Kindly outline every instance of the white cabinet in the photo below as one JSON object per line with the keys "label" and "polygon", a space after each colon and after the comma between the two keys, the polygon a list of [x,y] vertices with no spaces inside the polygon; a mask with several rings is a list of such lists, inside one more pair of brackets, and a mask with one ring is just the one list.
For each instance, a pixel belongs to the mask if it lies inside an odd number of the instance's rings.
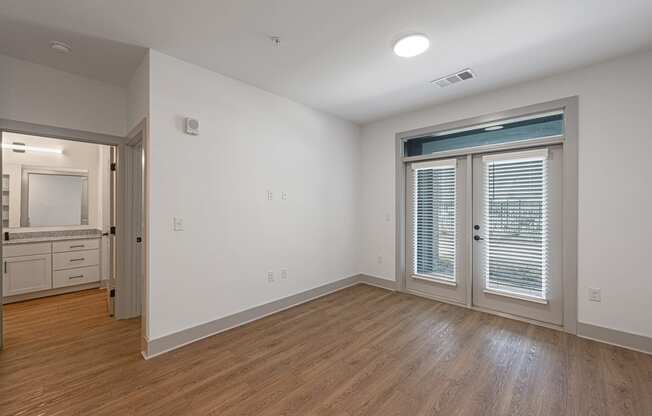
{"label": "white cabinet", "polygon": [[38,254],[32,255],[5,258],[3,262],[3,296],[9,296],[50,289],[52,288],[52,276],[51,272],[52,268],[51,258],[51,254]]}
{"label": "white cabinet", "polygon": [[53,287],[58,288],[96,282],[100,282],[100,275],[99,266],[100,262],[99,239],[91,239],[60,241],[52,243],[53,259],[52,257],[53,269]]}
{"label": "white cabinet", "polygon": [[100,283],[100,266],[99,238],[84,239],[66,240],[50,242],[7,244],[3,246],[3,296],[8,297],[36,292],[32,297],[46,296],[55,293],[61,293],[61,290],[55,291],[49,289],[60,289],[64,288],[68,291],[75,290],[76,285],[87,285],[91,283]]}

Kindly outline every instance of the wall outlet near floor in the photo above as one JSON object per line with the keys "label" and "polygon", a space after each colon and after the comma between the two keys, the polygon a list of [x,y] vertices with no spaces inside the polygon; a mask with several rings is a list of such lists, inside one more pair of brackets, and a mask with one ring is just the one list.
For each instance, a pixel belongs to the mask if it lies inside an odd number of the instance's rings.
{"label": "wall outlet near floor", "polygon": [[273,192],[271,190],[267,190],[266,193],[266,198],[268,201],[272,201],[273,199]]}
{"label": "wall outlet near floor", "polygon": [[377,262],[378,264],[382,264],[383,262],[383,258],[382,256],[378,256],[377,258]]}
{"label": "wall outlet near floor", "polygon": [[267,273],[267,277],[268,283],[274,283],[275,281],[274,275],[273,271],[268,271]]}
{"label": "wall outlet near floor", "polygon": [[589,288],[588,291],[588,297],[590,301],[599,302],[601,302],[601,289],[599,288]]}
{"label": "wall outlet near floor", "polygon": [[288,278],[288,273],[287,269],[281,269],[280,274],[282,280],[284,280]]}

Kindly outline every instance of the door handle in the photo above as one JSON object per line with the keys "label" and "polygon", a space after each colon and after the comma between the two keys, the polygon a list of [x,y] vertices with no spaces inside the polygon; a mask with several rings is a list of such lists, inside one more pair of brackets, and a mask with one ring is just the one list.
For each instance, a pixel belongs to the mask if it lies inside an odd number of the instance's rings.
{"label": "door handle", "polygon": [[483,240],[485,239],[479,236],[480,235],[476,235],[473,237],[475,241],[478,241]]}

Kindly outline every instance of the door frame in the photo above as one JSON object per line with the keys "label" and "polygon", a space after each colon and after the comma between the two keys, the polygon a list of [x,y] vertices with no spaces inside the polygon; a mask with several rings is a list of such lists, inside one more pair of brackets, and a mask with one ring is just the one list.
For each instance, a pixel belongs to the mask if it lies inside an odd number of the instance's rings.
{"label": "door frame", "polygon": [[[578,302],[577,259],[578,225],[578,124],[579,96],[574,96],[560,99],[436,125],[396,133],[395,138],[396,186],[395,273],[398,291],[411,293],[406,287],[406,183],[406,170],[411,162],[467,155],[467,201],[472,201],[472,158],[474,154],[505,150],[512,150],[556,144],[562,144],[564,153],[562,183],[562,265],[563,287],[563,326],[555,326],[506,314],[498,313],[473,306],[472,301],[471,285],[468,285],[465,307],[510,317],[565,331],[573,334],[577,334],[577,306]],[[564,135],[506,143],[451,150],[428,155],[408,157],[404,155],[404,142],[409,139],[448,130],[456,129],[518,117],[560,110],[564,110]],[[469,238],[465,248],[466,262],[465,268],[468,274],[472,269],[472,239]],[[473,232],[471,220],[467,225],[469,235]],[[471,216],[472,203],[468,203],[466,211]],[[445,302],[445,299],[435,299]]]}
{"label": "door frame", "polygon": [[[143,148],[146,153],[148,140],[147,127],[147,119],[145,118],[125,137],[88,131],[78,130],[0,118],[0,134],[8,132],[89,143],[116,146],[118,153],[118,160],[125,160],[124,156],[130,139],[139,134],[143,139]],[[118,201],[117,205],[116,234],[116,249],[118,260],[116,275],[126,277],[117,279],[115,319],[124,319],[132,316],[127,306],[134,303],[128,299],[132,294],[128,288],[132,277],[125,268],[125,263],[119,259],[124,258],[128,249],[125,239],[128,231],[126,225],[129,210],[126,203],[125,190],[130,181],[123,169],[117,168],[117,182],[116,197]],[[0,301],[0,349],[3,348],[4,329],[3,306]],[[147,218],[148,205],[145,201],[145,218]],[[147,176],[144,175],[144,187],[147,188]],[[0,153],[0,172],[2,169],[2,158]],[[0,222],[0,236],[4,233]],[[145,253],[147,253],[147,239],[145,239]],[[0,300],[2,296],[2,285],[0,285]],[[0,258],[2,255],[2,247],[0,243]],[[144,274],[147,281],[147,267]],[[142,286],[147,287],[146,283]]]}
{"label": "door frame", "polygon": [[[118,266],[118,270],[125,270],[130,278],[117,281],[117,289],[130,295],[116,300],[116,311],[120,310],[120,318],[129,318],[141,316],[141,340],[147,332],[147,310],[146,306],[147,276],[148,230],[147,179],[148,161],[147,148],[147,120],[143,119],[136,127],[129,132],[123,151],[118,155],[118,159],[123,161],[123,176],[118,178],[118,183],[122,185],[125,191],[123,204],[118,206],[118,216],[120,216],[120,210],[127,210],[122,212],[125,226],[122,242],[127,252],[122,257],[123,263]],[[135,200],[140,198],[142,205],[143,242],[140,249],[135,238],[140,232],[136,227],[134,215],[127,215],[127,211],[133,213],[134,206],[140,205]],[[142,252],[143,278],[135,277],[134,272],[134,254],[139,248]],[[135,169],[141,169],[141,179],[140,184],[133,181]],[[142,146],[142,155],[137,151],[138,145]],[[136,187],[140,185],[140,190]]]}

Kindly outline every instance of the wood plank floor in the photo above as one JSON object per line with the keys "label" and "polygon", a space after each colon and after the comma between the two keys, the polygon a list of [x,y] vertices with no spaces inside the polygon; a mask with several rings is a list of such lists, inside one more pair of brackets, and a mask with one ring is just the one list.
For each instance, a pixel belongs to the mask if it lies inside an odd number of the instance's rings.
{"label": "wood plank floor", "polygon": [[290,415],[555,415],[652,415],[652,357],[535,326],[424,299],[361,285],[355,286],[144,362],[139,352],[139,320],[114,321],[107,317],[103,291],[93,290],[5,306],[6,349],[0,353],[0,415],[259,415],[263,416]]}

